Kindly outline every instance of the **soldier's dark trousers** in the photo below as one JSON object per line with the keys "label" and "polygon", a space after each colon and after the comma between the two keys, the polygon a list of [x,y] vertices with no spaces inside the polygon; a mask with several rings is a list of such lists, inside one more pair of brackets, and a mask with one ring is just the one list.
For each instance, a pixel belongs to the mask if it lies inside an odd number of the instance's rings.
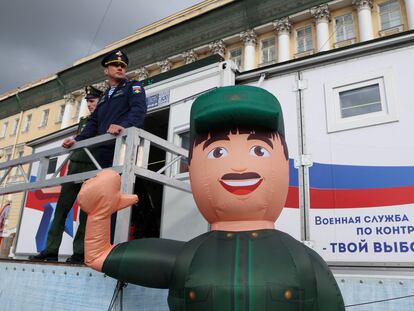
{"label": "soldier's dark trousers", "polygon": [[[49,254],[58,254],[59,248],[61,243],[65,225],[65,220],[75,201],[82,185],[81,183],[62,184],[61,192],[56,207],[53,221],[49,230],[47,240],[46,247],[44,251]],[[82,210],[80,210],[79,217],[79,224],[73,243],[73,254],[76,255],[83,256],[84,252],[84,239],[87,216]],[[96,169],[96,168],[92,163],[82,162],[70,162],[67,174],[68,175],[84,172]]]}

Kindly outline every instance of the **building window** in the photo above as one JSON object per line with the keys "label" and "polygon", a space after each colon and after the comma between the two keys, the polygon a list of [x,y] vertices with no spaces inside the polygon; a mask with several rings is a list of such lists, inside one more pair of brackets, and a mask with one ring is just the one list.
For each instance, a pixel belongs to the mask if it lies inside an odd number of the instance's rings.
{"label": "building window", "polygon": [[302,28],[298,29],[297,32],[297,53],[301,53],[313,50],[312,33],[312,28],[309,24],[309,26]]}
{"label": "building window", "polygon": [[392,28],[396,27],[401,25],[401,17],[400,6],[399,1],[390,1],[379,5],[379,11],[381,26],[381,30]]}
{"label": "building window", "polygon": [[[181,147],[187,150],[189,150],[190,142],[190,135],[189,131],[187,131],[179,134],[180,142]],[[188,160],[183,158],[181,158],[179,166],[179,173],[183,173],[188,172]]]}
{"label": "building window", "polygon": [[16,135],[19,123],[19,118],[18,118],[14,120],[12,131],[10,135],[12,136]]}
{"label": "building window", "polygon": [[389,70],[360,75],[357,81],[353,78],[325,84],[325,91],[327,118],[327,124],[328,132],[332,132],[344,130],[390,122],[398,120],[396,103],[393,96],[392,75],[390,71]]}
{"label": "building window", "polygon": [[[6,149],[5,150],[6,158],[6,162],[10,161],[12,156],[12,148],[8,148]],[[5,174],[7,170],[7,169],[5,169],[1,172],[3,172],[2,175],[3,178]],[[11,173],[9,176],[12,175]]]}
{"label": "building window", "polygon": [[354,28],[353,17],[352,13],[351,13],[340,16],[336,17],[335,16],[336,38],[336,42],[339,42],[349,40],[354,38],[355,37]]}
{"label": "building window", "polygon": [[47,172],[47,174],[51,174],[55,173],[57,166],[57,162],[58,158],[56,157],[54,158],[50,158],[49,161]]}
{"label": "building window", "polygon": [[237,48],[229,51],[229,56],[230,60],[231,60],[237,65],[240,70],[242,66],[242,50],[241,48]]}
{"label": "building window", "polygon": [[6,136],[8,125],[8,121],[4,122],[1,129],[0,138],[4,138]]}
{"label": "building window", "polygon": [[41,128],[47,126],[48,119],[49,113],[49,109],[47,109],[42,111],[41,121],[39,127]]}
{"label": "building window", "polygon": [[275,42],[275,38],[269,38],[261,40],[261,65],[270,64],[274,63],[276,56]]}
{"label": "building window", "polygon": [[347,91],[339,92],[339,98],[340,106],[341,118],[346,118],[360,115],[382,111],[382,109],[379,82],[374,84],[370,85],[359,88],[353,89]]}
{"label": "building window", "polygon": [[58,116],[56,123],[61,123],[63,119],[65,108],[65,104],[61,105],[60,106]]}
{"label": "building window", "polygon": [[24,121],[24,123],[23,127],[22,132],[28,132],[30,128],[30,124],[32,119],[32,114],[28,114],[30,115],[27,115]]}

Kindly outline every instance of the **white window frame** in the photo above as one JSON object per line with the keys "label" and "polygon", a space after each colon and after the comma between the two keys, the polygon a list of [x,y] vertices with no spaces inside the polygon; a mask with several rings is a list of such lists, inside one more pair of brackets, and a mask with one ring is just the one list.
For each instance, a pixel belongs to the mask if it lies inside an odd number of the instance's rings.
{"label": "white window frame", "polygon": [[39,128],[42,128],[47,126],[48,122],[49,115],[50,113],[50,109],[46,109],[42,111],[41,120],[39,126]]}
{"label": "white window frame", "polygon": [[[230,49],[229,50],[228,52],[229,60],[231,60],[238,66],[239,70],[241,70],[243,66],[243,49],[241,47],[238,47]],[[240,50],[240,64],[239,64],[234,60],[238,58],[233,58],[232,56],[232,52],[237,50]]]}
{"label": "white window frame", "polygon": [[[337,16],[334,17],[335,36],[335,43],[341,42],[349,40],[355,39],[355,24],[354,17],[352,12],[350,12]],[[344,35],[345,37],[341,39],[338,38],[337,19],[342,18],[343,18],[348,15],[350,15],[352,20],[352,24],[353,36],[348,38],[347,36],[346,38],[346,32],[344,32]],[[345,26],[344,29],[345,31]]]}
{"label": "white window frame", "polygon": [[[306,53],[314,50],[314,45],[313,38],[314,34],[313,33],[313,29],[312,25],[307,25],[296,29],[295,33],[296,39],[296,53],[299,54]],[[311,32],[311,36],[310,34],[311,40],[311,48],[309,49],[305,49],[304,51],[299,51],[299,34],[298,36],[299,31],[307,29],[308,28],[310,28]],[[306,39],[304,37],[305,41],[306,43]],[[306,48],[306,46],[304,47]]]}
{"label": "white window frame", "polygon": [[[260,40],[260,64],[262,65],[273,64],[275,63],[277,58],[276,39],[275,37],[268,37]],[[268,51],[267,54],[269,54],[269,50],[272,48],[274,49],[274,58],[265,60],[263,57],[263,54],[264,50],[263,45],[264,41],[268,41],[269,40],[273,40],[274,43],[273,46],[270,46],[265,49]]]}
{"label": "white window frame", "polygon": [[[181,137],[182,134],[190,131],[189,124],[185,124],[176,128],[174,128],[173,137],[174,144],[181,147],[182,140]],[[180,160],[173,165],[172,171],[174,178],[178,179],[179,180],[186,180],[190,177],[188,172],[184,172],[180,173],[179,171],[180,167]]]}
{"label": "white window frame", "polygon": [[8,128],[9,123],[10,122],[6,121],[2,123],[1,129],[0,138],[4,138],[6,136]]}
{"label": "white window frame", "polygon": [[[378,4],[378,12],[379,24],[380,32],[386,30],[397,28],[401,27],[402,25],[403,18],[401,10],[401,4],[399,0],[390,0],[392,1],[388,1]],[[399,11],[399,15],[400,23],[397,25],[392,26],[387,28],[383,28],[382,21],[381,7],[392,2],[394,2],[398,3],[399,8],[398,13]]]}
{"label": "white window frame", "polygon": [[29,114],[25,116],[24,125],[22,131],[22,133],[25,133],[29,131],[32,119],[32,114]]}
{"label": "white window frame", "polygon": [[56,123],[62,123],[65,110],[65,106],[67,105],[63,104],[59,106],[59,110],[57,118]]}
{"label": "white window frame", "polygon": [[[392,81],[392,73],[391,69],[384,69],[334,81],[324,84],[325,92],[325,99],[327,127],[327,132],[330,133],[386,123],[398,121],[398,109],[394,94]],[[345,118],[341,117],[341,110],[339,93],[368,86],[378,83],[379,87],[382,110],[378,112],[373,112]]]}
{"label": "white window frame", "polygon": [[13,136],[17,134],[17,132],[19,124],[20,119],[19,118],[15,118],[17,119],[14,119],[13,128],[11,134],[10,132],[10,136]]}

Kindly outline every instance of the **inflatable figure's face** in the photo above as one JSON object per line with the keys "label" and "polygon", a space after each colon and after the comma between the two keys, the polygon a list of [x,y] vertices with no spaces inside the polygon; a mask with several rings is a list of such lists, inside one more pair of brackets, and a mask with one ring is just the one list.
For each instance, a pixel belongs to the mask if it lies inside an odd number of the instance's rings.
{"label": "inflatable figure's face", "polygon": [[281,139],[276,133],[269,133],[271,135],[230,133],[226,135],[208,137],[206,141],[194,146],[191,162],[189,168],[192,190],[198,209],[210,224],[220,221],[243,221],[258,220],[275,221],[280,214],[284,205],[288,189],[288,161],[285,156]]}

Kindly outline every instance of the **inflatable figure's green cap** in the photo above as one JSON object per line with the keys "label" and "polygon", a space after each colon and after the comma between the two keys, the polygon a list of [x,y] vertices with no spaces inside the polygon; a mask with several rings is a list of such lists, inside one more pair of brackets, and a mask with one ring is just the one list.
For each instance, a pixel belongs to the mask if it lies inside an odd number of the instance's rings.
{"label": "inflatable figure's green cap", "polygon": [[262,88],[244,85],[219,87],[200,96],[194,101],[191,109],[190,120],[190,135],[193,139],[196,134],[203,134],[222,128],[246,127],[266,129],[277,132],[284,137],[284,127],[283,116],[280,104],[275,96]]}

